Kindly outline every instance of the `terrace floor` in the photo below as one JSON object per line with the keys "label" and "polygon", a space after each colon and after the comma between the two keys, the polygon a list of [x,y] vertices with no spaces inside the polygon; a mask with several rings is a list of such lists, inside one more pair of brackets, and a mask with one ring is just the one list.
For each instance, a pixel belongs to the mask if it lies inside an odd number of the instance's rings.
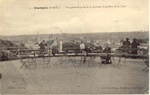
{"label": "terrace floor", "polygon": [[142,59],[127,59],[125,63],[123,63],[123,61],[117,66],[113,63],[115,65],[112,65],[96,64],[92,66],[88,66],[87,64],[83,64],[79,67],[74,67],[72,63],[67,61],[62,64],[61,66],[58,62],[58,64],[54,66],[54,64],[57,60],[57,58],[53,58],[51,59],[52,63],[48,66],[47,65],[43,65],[42,60],[43,59],[38,58],[37,65],[36,67],[32,66],[28,67],[29,68],[24,67],[20,69],[21,64],[22,65],[19,60],[15,60],[11,61],[0,62],[0,71],[2,74],[2,79],[0,79],[0,90],[1,94],[141,94],[146,92],[149,88],[148,89],[149,79],[149,73],[148,68],[143,71],[143,69],[147,66],[143,63]]}

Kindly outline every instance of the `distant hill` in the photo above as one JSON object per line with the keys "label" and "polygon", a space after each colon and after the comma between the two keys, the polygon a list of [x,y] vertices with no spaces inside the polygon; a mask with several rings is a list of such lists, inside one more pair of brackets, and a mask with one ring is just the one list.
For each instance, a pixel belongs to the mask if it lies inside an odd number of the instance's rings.
{"label": "distant hill", "polygon": [[[64,38],[73,39],[77,39],[81,37],[85,37],[91,40],[107,40],[120,41],[121,39],[125,39],[126,37],[130,38],[131,41],[134,38],[140,39],[144,39],[149,38],[149,32],[111,32],[109,33],[91,33],[77,34],[73,34],[63,33],[63,35],[59,34],[52,34],[54,38]],[[20,35],[16,36],[0,36],[0,39],[4,39],[14,41],[26,42],[25,43],[30,41],[35,42],[37,41],[37,35]],[[39,39],[48,39],[50,35],[51,34],[40,34],[39,37]]]}

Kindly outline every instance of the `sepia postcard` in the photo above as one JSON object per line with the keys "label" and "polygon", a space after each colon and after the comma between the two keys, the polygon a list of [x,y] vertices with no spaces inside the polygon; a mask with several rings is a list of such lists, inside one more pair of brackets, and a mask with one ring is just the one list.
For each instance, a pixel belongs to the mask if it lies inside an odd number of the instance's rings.
{"label": "sepia postcard", "polygon": [[149,94],[149,0],[0,0],[0,95],[23,94],[21,95],[31,94],[29,95],[36,94],[115,94]]}

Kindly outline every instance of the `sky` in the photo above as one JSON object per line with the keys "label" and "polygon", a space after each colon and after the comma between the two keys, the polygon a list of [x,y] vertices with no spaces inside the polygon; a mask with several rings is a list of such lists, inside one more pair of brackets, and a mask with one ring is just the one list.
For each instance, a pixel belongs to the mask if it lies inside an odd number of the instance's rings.
{"label": "sky", "polygon": [[[90,33],[111,32],[122,32],[143,31],[149,31],[149,11],[148,0],[96,0],[0,0],[0,35],[33,35],[38,33],[43,34],[64,33]],[[74,6],[105,6],[105,8],[87,8],[81,9],[77,8],[71,9],[65,7],[72,7]],[[61,7],[58,9],[34,9],[34,7],[54,7],[56,6]],[[115,6],[119,6],[119,9],[118,7],[114,7]],[[112,7],[108,6],[113,6],[113,8]]]}

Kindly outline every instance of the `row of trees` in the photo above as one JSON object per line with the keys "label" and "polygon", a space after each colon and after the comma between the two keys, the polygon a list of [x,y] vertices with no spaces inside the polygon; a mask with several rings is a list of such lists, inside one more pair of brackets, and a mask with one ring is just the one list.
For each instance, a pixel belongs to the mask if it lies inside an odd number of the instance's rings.
{"label": "row of trees", "polygon": [[[146,38],[144,39],[138,39],[136,40],[140,43],[148,43],[149,39],[150,38]],[[121,39],[120,42],[122,43],[126,40],[123,39]]]}

